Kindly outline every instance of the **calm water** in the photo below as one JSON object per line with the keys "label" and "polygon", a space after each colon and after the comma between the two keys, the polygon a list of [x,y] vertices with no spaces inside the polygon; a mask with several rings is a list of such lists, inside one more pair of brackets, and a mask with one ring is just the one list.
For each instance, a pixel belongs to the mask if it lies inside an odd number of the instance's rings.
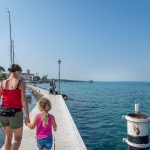
{"label": "calm water", "polygon": [[[150,83],[138,82],[100,82],[90,83],[82,82],[84,83],[79,83],[61,83],[61,89],[68,97],[68,101],[66,101],[68,107],[79,130],[88,150],[127,150],[127,145],[122,142],[122,138],[127,137],[126,124],[126,120],[122,120],[122,115],[128,114],[133,112],[135,103],[139,102],[141,107],[141,112],[150,115]],[[40,86],[49,89],[49,85],[42,85]]]}
{"label": "calm water", "polygon": [[[76,82],[72,82],[70,83],[61,83],[61,90],[68,96],[68,100],[66,102],[69,109],[79,131],[86,145],[88,150],[127,150],[127,144],[122,142],[122,138],[127,137],[126,128],[126,120],[122,120],[122,115],[128,114],[134,112],[134,103],[140,103],[141,108],[141,112],[150,115],[150,83],[144,82],[97,82],[93,83],[81,82],[80,83]],[[49,84],[42,84],[38,86],[49,89]],[[36,100],[32,100],[35,102],[30,104],[31,109],[35,104]],[[1,137],[0,140],[1,142]]]}

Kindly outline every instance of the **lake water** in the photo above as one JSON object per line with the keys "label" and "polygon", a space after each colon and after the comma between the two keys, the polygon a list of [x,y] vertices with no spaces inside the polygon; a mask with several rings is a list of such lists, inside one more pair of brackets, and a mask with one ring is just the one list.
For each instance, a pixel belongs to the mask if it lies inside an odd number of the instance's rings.
{"label": "lake water", "polygon": [[[61,91],[67,95],[68,99],[66,103],[83,139],[88,150],[127,150],[127,144],[122,142],[122,139],[127,137],[126,120],[122,120],[122,115],[128,114],[134,112],[134,104],[140,102],[141,112],[150,115],[150,82],[96,82],[92,83],[84,82],[66,82],[61,84]],[[41,84],[37,86],[39,86],[48,90],[49,90],[49,84]],[[30,109],[35,105],[36,101],[34,98],[30,105]],[[1,137],[0,140],[1,142]]]}
{"label": "lake water", "polygon": [[[128,114],[134,112],[134,104],[140,102],[141,112],[150,115],[150,82],[96,82],[92,83],[84,82],[68,82],[66,83],[61,83],[61,90],[68,96],[68,100],[66,102],[69,109],[75,122],[84,141],[86,145],[88,150],[127,150],[127,144],[122,142],[123,138],[127,137],[126,120],[122,120],[122,115]],[[49,84],[44,84],[39,86],[49,89]]]}

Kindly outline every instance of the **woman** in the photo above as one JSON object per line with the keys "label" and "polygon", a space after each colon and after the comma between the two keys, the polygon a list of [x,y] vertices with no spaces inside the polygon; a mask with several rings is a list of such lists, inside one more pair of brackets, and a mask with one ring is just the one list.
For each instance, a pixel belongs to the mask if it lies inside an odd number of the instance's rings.
{"label": "woman", "polygon": [[[30,122],[29,116],[28,105],[27,101],[26,100],[25,91],[26,87],[24,82],[21,80],[20,79],[21,72],[22,70],[20,66],[16,64],[14,64],[8,69],[9,73],[9,78],[1,82],[0,94],[2,101],[2,105],[0,109],[1,110],[0,117],[0,121],[3,127],[4,131],[6,135],[5,142],[5,150],[18,150],[21,143],[23,128],[23,118],[22,107],[24,108],[26,115],[25,120],[26,122]],[[14,142],[12,144],[12,138],[14,138]]]}

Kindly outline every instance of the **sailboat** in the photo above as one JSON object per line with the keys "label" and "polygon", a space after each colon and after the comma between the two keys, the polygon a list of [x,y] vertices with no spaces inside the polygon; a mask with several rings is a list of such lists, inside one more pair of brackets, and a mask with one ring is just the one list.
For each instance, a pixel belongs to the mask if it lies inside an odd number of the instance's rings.
{"label": "sailboat", "polygon": [[[10,12],[8,9],[7,11],[9,15],[9,26],[10,40],[10,65],[14,64],[15,63],[14,60],[14,52],[15,54],[14,49],[14,40],[13,42],[12,38],[11,34],[12,36],[11,31],[11,21]],[[27,88],[26,90],[26,95],[27,99],[30,98],[31,98],[31,90],[30,92]]]}

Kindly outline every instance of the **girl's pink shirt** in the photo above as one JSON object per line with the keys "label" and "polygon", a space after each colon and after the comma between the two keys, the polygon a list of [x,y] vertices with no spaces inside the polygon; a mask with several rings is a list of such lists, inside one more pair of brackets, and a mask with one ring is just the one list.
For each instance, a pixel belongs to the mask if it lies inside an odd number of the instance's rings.
{"label": "girl's pink shirt", "polygon": [[38,113],[36,116],[36,124],[37,122],[36,129],[36,139],[41,139],[46,138],[50,136],[52,136],[52,117],[54,117],[50,114],[48,114],[48,124],[44,126],[43,127],[42,117],[42,113]]}

